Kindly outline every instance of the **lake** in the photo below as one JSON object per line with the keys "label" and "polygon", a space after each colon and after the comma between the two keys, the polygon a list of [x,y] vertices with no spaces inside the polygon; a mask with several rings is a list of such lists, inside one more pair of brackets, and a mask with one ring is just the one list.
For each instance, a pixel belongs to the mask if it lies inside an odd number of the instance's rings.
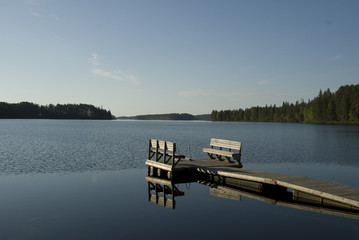
{"label": "lake", "polygon": [[156,239],[160,238],[181,239],[215,238],[272,239],[359,239],[359,220],[280,206],[244,197],[240,201],[214,196],[209,186],[193,182],[175,185],[185,195],[176,197],[176,209],[166,208],[148,201],[147,169],[144,163],[147,157],[148,139],[152,138],[176,142],[180,153],[193,158],[206,158],[201,148],[208,147],[211,137],[242,141],[243,145],[241,161],[245,168],[250,169],[313,177],[359,188],[359,126],[267,123],[180,121],[95,121],[73,120],[0,120],[0,239]]}

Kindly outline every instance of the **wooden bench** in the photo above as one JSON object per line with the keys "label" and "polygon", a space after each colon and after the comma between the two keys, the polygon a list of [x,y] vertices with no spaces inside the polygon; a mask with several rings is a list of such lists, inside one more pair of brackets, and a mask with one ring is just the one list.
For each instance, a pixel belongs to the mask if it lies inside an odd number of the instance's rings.
{"label": "wooden bench", "polygon": [[213,159],[217,159],[221,161],[226,160],[221,157],[225,157],[228,162],[232,162],[231,158],[241,167],[243,166],[242,165],[240,161],[241,155],[241,149],[242,143],[237,141],[226,140],[222,139],[211,138],[210,144],[210,148],[205,148],[204,147],[203,152],[207,153],[210,158]]}
{"label": "wooden bench", "polygon": [[173,167],[182,159],[186,158],[185,157],[184,155],[180,155],[176,153],[177,149],[176,148],[176,144],[173,142],[151,139],[149,140],[148,153],[148,160],[154,160],[155,162],[159,162],[170,165]]}

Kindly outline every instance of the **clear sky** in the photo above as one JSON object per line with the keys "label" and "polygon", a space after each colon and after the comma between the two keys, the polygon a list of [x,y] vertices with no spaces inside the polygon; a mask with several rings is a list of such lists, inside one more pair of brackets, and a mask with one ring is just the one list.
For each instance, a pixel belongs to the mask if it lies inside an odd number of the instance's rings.
{"label": "clear sky", "polygon": [[127,0],[0,0],[0,101],[12,103],[27,101],[44,105],[48,104],[85,103],[111,110],[114,115],[121,116],[175,112],[197,114],[209,113],[213,110],[234,109],[274,104],[281,105],[283,101],[293,102],[315,98],[320,89],[336,91],[341,85],[359,84],[359,1],[303,0],[262,0],[235,1],[223,0],[162,0]]}

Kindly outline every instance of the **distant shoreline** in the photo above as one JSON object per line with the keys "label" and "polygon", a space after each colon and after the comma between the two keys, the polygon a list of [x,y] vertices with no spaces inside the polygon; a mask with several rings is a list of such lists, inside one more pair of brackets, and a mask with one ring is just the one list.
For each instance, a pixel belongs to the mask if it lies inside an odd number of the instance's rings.
{"label": "distant shoreline", "polygon": [[111,120],[115,118],[112,116],[111,112],[104,109],[87,104],[59,104],[55,105],[51,104],[43,106],[36,104],[28,102],[12,103],[0,102],[0,119],[66,119],[89,120]]}
{"label": "distant shoreline", "polygon": [[117,117],[118,120],[172,120],[176,121],[181,120],[188,121],[195,120],[199,120],[210,121],[210,114],[194,115],[193,115],[186,113],[171,113],[169,114],[153,114],[143,115],[129,116]]}
{"label": "distant shoreline", "polygon": [[282,106],[271,105],[262,107],[258,106],[244,109],[224,110],[213,110],[211,114],[211,119],[212,121],[265,122],[277,122],[300,123],[331,124],[359,125],[359,84],[356,85],[351,85],[341,86],[337,91],[332,92],[328,89],[323,92],[320,89],[318,96],[313,99],[306,102],[304,100],[298,101],[294,104],[293,103],[283,102]]}

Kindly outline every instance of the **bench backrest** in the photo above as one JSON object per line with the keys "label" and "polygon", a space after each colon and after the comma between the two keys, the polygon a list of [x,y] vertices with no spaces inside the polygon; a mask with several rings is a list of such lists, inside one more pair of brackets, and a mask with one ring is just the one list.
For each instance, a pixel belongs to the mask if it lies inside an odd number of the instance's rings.
{"label": "bench backrest", "polygon": [[225,140],[223,139],[211,138],[210,144],[212,148],[214,146],[216,147],[232,149],[235,149],[241,152],[241,147],[242,143],[237,141]]}
{"label": "bench backrest", "polygon": [[173,142],[158,140],[154,139],[150,139],[149,142],[148,156],[148,160],[152,160],[166,164],[171,164],[173,168],[181,159],[178,154],[177,156],[176,153],[176,144]]}
{"label": "bench backrest", "polygon": [[173,142],[158,140],[154,139],[150,139],[152,149],[153,148],[157,148],[157,142],[158,144],[158,149],[163,150],[165,149],[165,145],[166,147],[166,151],[168,151],[175,152],[176,150],[176,144]]}

